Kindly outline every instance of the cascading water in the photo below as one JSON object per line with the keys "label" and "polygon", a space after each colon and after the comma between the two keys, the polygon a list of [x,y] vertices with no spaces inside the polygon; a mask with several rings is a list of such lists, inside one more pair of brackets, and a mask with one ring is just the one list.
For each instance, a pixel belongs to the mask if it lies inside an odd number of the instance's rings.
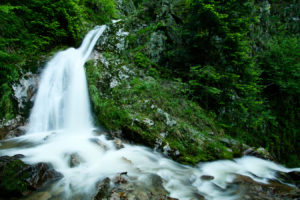
{"label": "cascading water", "polygon": [[34,133],[45,132],[53,130],[68,130],[77,132],[82,130],[86,131],[92,128],[92,119],[90,113],[87,85],[83,66],[91,53],[96,42],[105,29],[105,25],[89,32],[82,43],[79,49],[70,48],[55,55],[53,59],[48,63],[42,75],[37,97],[30,118],[29,133]]}
{"label": "cascading water", "polygon": [[[64,187],[64,199],[68,198],[72,199],[72,195],[79,193],[86,195],[84,199],[89,199],[95,191],[96,182],[107,177],[113,177],[118,173],[126,171],[130,177],[135,177],[142,185],[152,173],[162,178],[164,187],[170,192],[170,196],[185,200],[196,199],[195,193],[203,194],[207,199],[236,199],[237,197],[223,190],[234,180],[236,174],[248,176],[256,181],[264,183],[271,179],[275,179],[276,171],[287,172],[294,170],[300,171],[300,169],[288,169],[274,163],[253,157],[245,157],[231,161],[218,161],[200,164],[196,167],[182,165],[164,157],[160,154],[144,147],[125,144],[123,149],[117,149],[112,141],[107,139],[102,135],[98,136],[93,134],[93,125],[90,110],[86,80],[84,70],[84,64],[87,60],[97,40],[105,30],[105,26],[101,26],[89,32],[78,49],[71,48],[56,54],[48,63],[41,77],[41,81],[36,100],[30,118],[29,128],[26,135],[12,139],[15,143],[19,143],[18,147],[0,150],[0,155],[8,155],[21,154],[25,155],[24,161],[29,163],[48,162],[52,164],[55,169],[63,174],[64,178],[57,183],[54,190]],[[76,154],[81,163],[75,166],[70,166],[70,156]],[[205,181],[199,178],[203,175],[209,175],[215,178],[210,181]]]}

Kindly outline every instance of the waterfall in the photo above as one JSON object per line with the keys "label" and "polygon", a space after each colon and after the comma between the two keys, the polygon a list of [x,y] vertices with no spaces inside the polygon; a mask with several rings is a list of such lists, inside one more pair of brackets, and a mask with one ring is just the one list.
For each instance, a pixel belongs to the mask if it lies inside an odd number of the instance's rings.
{"label": "waterfall", "polygon": [[41,77],[41,82],[38,91],[36,100],[30,116],[29,133],[37,133],[51,131],[65,130],[76,132],[86,131],[92,128],[92,118],[90,112],[87,84],[84,69],[84,65],[92,51],[95,44],[100,36],[104,31],[106,27],[102,26],[96,28],[88,33],[84,39],[81,45],[78,49],[70,48],[64,51],[57,53],[48,63]]}
{"label": "waterfall", "polygon": [[[70,199],[79,192],[86,199],[90,199],[95,192],[95,186],[98,181],[107,177],[112,178],[121,172],[127,172],[130,177],[140,184],[146,184],[152,174],[162,178],[164,188],[169,192],[171,197],[187,200],[196,199],[195,194],[202,194],[207,200],[222,199],[238,199],[238,189],[229,187],[237,174],[250,177],[257,182],[266,183],[272,179],[276,179],[276,172],[300,171],[300,169],[288,169],[272,162],[253,157],[245,157],[232,160],[226,160],[203,163],[193,167],[177,163],[165,157],[160,153],[148,148],[136,145],[124,144],[124,148],[118,149],[112,140],[107,139],[104,135],[97,135],[93,133],[93,123],[91,115],[84,65],[91,53],[97,40],[105,30],[105,25],[94,29],[88,33],[78,49],[70,48],[57,54],[49,61],[41,75],[41,80],[36,100],[30,116],[29,131],[24,135],[4,142],[14,142],[15,146],[0,150],[0,155],[10,155],[21,154],[25,155],[23,161],[29,163],[46,162],[51,163],[56,170],[63,174],[64,178],[53,187],[53,196],[63,188],[63,192],[55,199]],[[203,180],[200,176],[212,176],[212,180]],[[77,161],[74,165],[71,160],[75,156]]]}

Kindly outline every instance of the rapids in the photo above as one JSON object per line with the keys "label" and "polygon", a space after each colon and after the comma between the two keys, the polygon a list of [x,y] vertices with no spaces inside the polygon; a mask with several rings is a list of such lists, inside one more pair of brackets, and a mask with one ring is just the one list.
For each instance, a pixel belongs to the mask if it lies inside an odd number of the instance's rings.
{"label": "rapids", "polygon": [[[83,195],[87,199],[91,198],[95,192],[95,183],[107,177],[113,178],[117,173],[127,172],[130,177],[135,177],[140,184],[147,184],[148,177],[152,174],[159,175],[163,180],[163,184],[166,190],[170,192],[170,196],[182,200],[196,199],[195,193],[199,193],[208,199],[235,199],[239,196],[229,189],[224,190],[234,179],[237,174],[248,176],[259,182],[266,183],[271,179],[276,179],[276,172],[300,171],[300,169],[288,169],[272,162],[253,157],[245,157],[232,160],[222,160],[213,162],[201,163],[194,167],[179,164],[165,157],[160,153],[142,146],[124,144],[124,148],[117,149],[113,141],[108,139],[103,135],[96,135],[92,117],[84,68],[84,64],[88,59],[98,39],[107,27],[101,26],[90,31],[86,36],[78,49],[70,48],[64,51],[59,52],[49,61],[41,75],[41,80],[35,102],[30,116],[27,134],[22,136],[4,141],[0,155],[9,155],[22,154],[26,156],[23,160],[28,163],[47,162],[51,163],[56,170],[65,176],[52,187],[52,192],[64,188],[64,199],[69,199],[78,194]],[[76,166],[70,166],[70,156],[76,154],[81,162]],[[214,176],[213,180],[207,181],[200,179],[204,175]],[[7,147],[13,143],[14,147]]]}

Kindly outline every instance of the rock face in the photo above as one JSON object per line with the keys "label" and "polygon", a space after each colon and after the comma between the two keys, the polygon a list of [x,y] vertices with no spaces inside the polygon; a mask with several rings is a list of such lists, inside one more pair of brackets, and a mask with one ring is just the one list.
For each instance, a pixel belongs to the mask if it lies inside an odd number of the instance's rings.
{"label": "rock face", "polygon": [[18,107],[20,112],[21,111],[22,112],[25,107],[28,107],[27,103],[33,104],[37,90],[38,86],[39,78],[38,76],[29,72],[29,73],[24,74],[22,78],[20,79],[18,84],[13,85],[14,93],[15,93],[15,97],[18,102]]}
{"label": "rock face", "polygon": [[22,196],[27,194],[39,188],[48,182],[56,180],[61,179],[63,175],[53,169],[46,163],[38,163],[33,165],[29,165],[24,163],[20,159],[24,157],[23,155],[16,155],[11,157],[5,156],[0,157],[0,197],[8,197],[6,198]]}
{"label": "rock face", "polygon": [[15,118],[4,122],[4,121],[1,122],[0,120],[0,140],[5,139],[7,139],[19,136],[24,134],[26,130],[26,128],[24,125],[24,118],[20,115],[19,115]]}
{"label": "rock face", "polygon": [[26,130],[25,123],[25,119],[29,114],[30,108],[32,107],[38,87],[39,80],[39,76],[31,73],[32,72],[28,72],[28,73],[23,74],[22,78],[16,83],[12,86],[12,87],[14,91],[14,98],[16,101],[18,105],[18,115],[14,118],[8,121],[0,119],[0,140],[3,139],[7,139],[19,136],[24,134]]}

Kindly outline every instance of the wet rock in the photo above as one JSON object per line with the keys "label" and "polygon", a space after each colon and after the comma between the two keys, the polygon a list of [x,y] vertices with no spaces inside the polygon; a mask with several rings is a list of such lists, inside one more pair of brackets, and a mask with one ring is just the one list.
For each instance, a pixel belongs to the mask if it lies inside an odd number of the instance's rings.
{"label": "wet rock", "polygon": [[212,176],[208,175],[205,175],[201,176],[201,179],[207,181],[213,180],[215,178]]}
{"label": "wet rock", "polygon": [[50,165],[46,163],[37,163],[39,164],[31,165],[29,168],[28,172],[30,175],[30,177],[26,180],[30,185],[32,187],[35,189],[37,189],[45,183],[49,181],[57,180],[63,177],[62,174],[52,169]]}
{"label": "wet rock", "polygon": [[132,183],[125,183],[127,184],[122,184],[112,190],[110,197],[110,199],[120,199],[118,200],[126,199],[139,200],[137,199],[150,200],[168,200],[173,199],[164,194],[162,194],[155,191],[150,188],[146,188],[142,186]]}
{"label": "wet rock", "polygon": [[253,151],[254,152],[256,151],[252,148],[249,148],[242,153],[245,155],[252,155]]}
{"label": "wet rock", "polygon": [[[167,200],[178,200],[180,199],[169,197],[167,197]],[[205,200],[204,198],[203,200]],[[200,200],[201,200],[201,199],[200,198]]]}
{"label": "wet rock", "polygon": [[260,183],[256,182],[249,177],[240,175],[238,175],[235,179],[233,183],[233,184],[238,186],[238,191],[240,195],[240,196],[239,200],[249,199],[254,200],[287,200],[295,200],[300,198],[300,192],[299,188],[292,187],[288,185],[286,185],[276,181],[271,181],[267,184]]}
{"label": "wet rock", "polygon": [[93,134],[98,135],[108,135],[108,133],[104,130],[99,129],[95,129],[94,131],[93,129]]}
{"label": "wet rock", "polygon": [[8,130],[4,128],[0,128],[0,140],[4,139],[6,136],[8,132]]}
{"label": "wet rock", "polygon": [[18,125],[19,127],[21,123],[22,125],[23,120],[22,116],[19,115],[14,118],[10,120],[2,122],[1,126],[4,127],[9,128],[7,129],[11,130],[18,127]]}
{"label": "wet rock", "polygon": [[243,153],[243,155],[248,155],[253,156],[264,159],[269,160],[275,161],[273,160],[275,160],[268,151],[261,147],[257,148],[250,148],[246,149]]}
{"label": "wet rock", "polygon": [[11,157],[9,156],[4,156],[0,157],[0,196],[5,197],[9,197],[22,196],[27,194],[39,188],[45,184],[51,181],[57,180],[62,178],[62,174],[54,170],[49,164],[45,163],[39,163],[32,165],[26,164],[19,159],[25,157],[22,155],[16,155]]}
{"label": "wet rock", "polygon": [[194,194],[197,200],[205,200],[205,197],[202,195],[197,193],[195,194]]}
{"label": "wet rock", "polygon": [[171,149],[169,144],[168,141],[164,147],[163,145],[163,154],[165,155],[169,155],[169,153],[170,153],[172,149]]}
{"label": "wet rock", "polygon": [[26,132],[26,127],[24,126],[20,126],[11,130],[5,135],[5,139],[8,139],[20,136],[25,134]]}
{"label": "wet rock", "polygon": [[163,188],[163,182],[161,177],[157,175],[153,174],[153,176],[152,174],[150,178],[152,186],[159,187]]}
{"label": "wet rock", "polygon": [[26,128],[24,125],[24,118],[21,116],[19,115],[14,118],[10,120],[6,121],[1,121],[0,119],[0,134],[1,138],[0,139],[7,139],[19,136],[24,134],[26,130]]}
{"label": "wet rock", "polygon": [[300,188],[300,172],[298,171],[299,172],[294,171],[292,172],[287,173],[291,178],[293,180],[295,185],[299,188]]}
{"label": "wet rock", "polygon": [[115,138],[114,141],[114,143],[117,149],[125,148],[124,147],[124,146],[122,142],[123,141],[117,138]]}
{"label": "wet rock", "polygon": [[282,172],[278,172],[277,175],[277,177],[284,182],[289,183],[298,187],[299,189],[300,185],[300,172],[294,171],[286,173]]}
{"label": "wet rock", "polygon": [[46,141],[53,137],[58,133],[54,131],[52,132],[48,135],[43,138],[44,141]]}
{"label": "wet rock", "polygon": [[128,182],[128,177],[126,177],[127,173],[128,172],[123,172],[113,178],[113,182],[116,184],[123,184]]}
{"label": "wet rock", "polygon": [[[126,172],[118,175],[111,181],[116,184],[110,184],[110,180],[111,179],[107,178],[100,182],[98,186],[98,191],[94,198],[92,199],[97,200],[103,199],[116,200],[154,200],[177,200],[177,199],[169,197],[167,192],[162,185],[162,180],[159,176],[155,175],[150,175],[149,180],[148,178],[149,183],[144,183],[136,182],[135,183],[136,179],[128,177]],[[126,177],[126,181],[119,181],[125,179]]]}
{"label": "wet rock", "polygon": [[[168,193],[163,186],[163,181],[161,177],[157,175],[153,174],[152,174],[149,179],[150,188],[152,189],[152,193],[153,192],[160,194],[168,195]],[[168,198],[170,198],[169,196]]]}
{"label": "wet rock", "polygon": [[109,194],[110,184],[110,180],[109,178],[105,178],[104,180],[98,183],[97,187],[97,191],[98,191],[96,195],[95,195],[93,199],[96,200],[102,200],[103,198],[107,198]]}
{"label": "wet rock", "polygon": [[104,151],[108,150],[108,147],[106,145],[101,142],[102,141],[97,138],[90,138],[89,140],[94,143],[101,147]]}
{"label": "wet rock", "polygon": [[[49,191],[51,191],[52,196],[59,197],[59,196],[63,196],[63,195],[65,191],[65,187],[64,185],[60,185],[58,188],[57,185],[54,183]],[[50,200],[54,200],[53,198]]]}
{"label": "wet rock", "polygon": [[110,131],[109,134],[113,137],[119,138],[123,138],[123,135],[121,130],[118,130],[114,131]]}
{"label": "wet rock", "polygon": [[225,144],[229,146],[233,146],[232,145],[236,146],[240,144],[239,142],[233,139],[225,138],[220,138],[220,141]]}
{"label": "wet rock", "polygon": [[35,99],[35,95],[37,91],[39,81],[39,77],[36,75],[29,72],[29,73],[24,74],[22,78],[20,79],[18,84],[15,84],[12,86],[14,91],[15,98],[17,99],[18,103],[19,110],[22,112],[24,110],[28,103],[33,103],[34,99]]}
{"label": "wet rock", "polygon": [[32,194],[28,200],[30,199],[31,200],[48,200],[52,197],[50,193],[48,192],[38,192],[33,194]]}
{"label": "wet rock", "polygon": [[69,158],[69,162],[68,160],[69,165],[71,168],[79,166],[81,162],[82,164],[83,160],[79,155],[78,153],[74,153],[70,155]]}

